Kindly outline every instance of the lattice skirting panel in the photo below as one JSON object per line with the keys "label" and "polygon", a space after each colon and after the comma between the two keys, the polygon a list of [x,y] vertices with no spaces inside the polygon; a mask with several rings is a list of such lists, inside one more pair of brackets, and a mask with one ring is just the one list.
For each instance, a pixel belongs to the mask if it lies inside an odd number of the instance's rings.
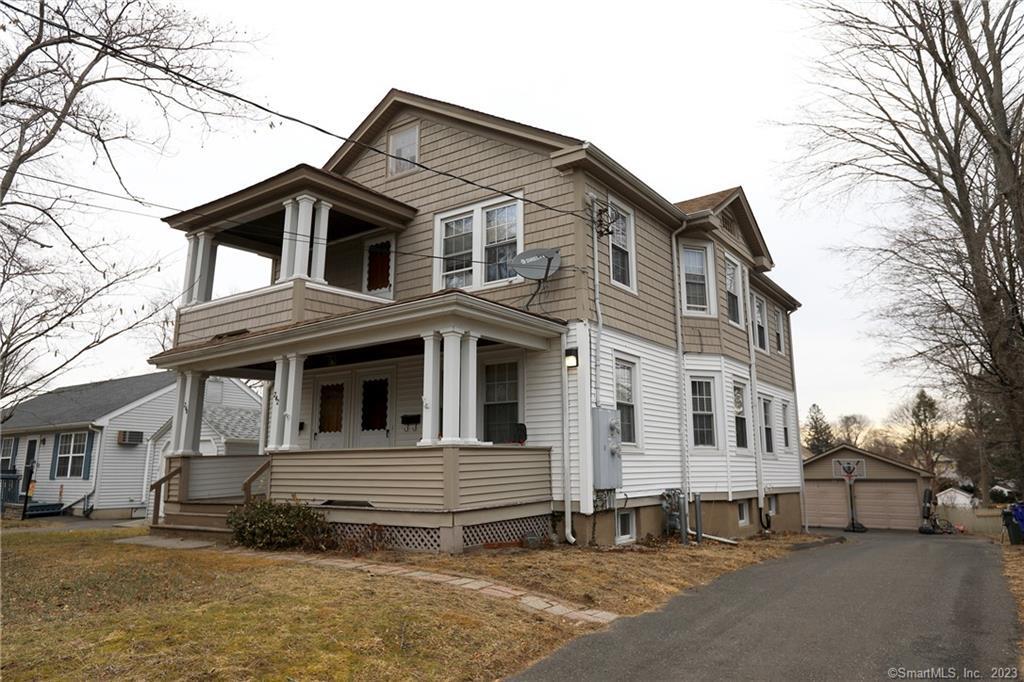
{"label": "lattice skirting panel", "polygon": [[[436,528],[427,528],[402,526],[378,525],[383,534],[386,545],[391,548],[417,551],[440,552],[440,531]],[[340,539],[357,541],[369,532],[370,524],[346,523],[333,523]]]}
{"label": "lattice skirting panel", "polygon": [[550,536],[552,532],[551,514],[542,515],[464,526],[463,531],[463,543],[465,547],[471,547],[494,543],[501,543],[518,542],[528,535],[535,535],[542,539]]}

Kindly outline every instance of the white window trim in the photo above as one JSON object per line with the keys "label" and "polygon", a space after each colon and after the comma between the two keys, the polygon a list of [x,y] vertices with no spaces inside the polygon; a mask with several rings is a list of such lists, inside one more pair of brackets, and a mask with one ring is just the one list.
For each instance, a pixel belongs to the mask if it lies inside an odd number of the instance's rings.
{"label": "white window trim", "polygon": [[[772,396],[766,395],[760,395],[757,404],[759,412],[759,421],[761,425],[761,449],[764,456],[770,458],[777,459],[780,453],[780,449],[779,440],[776,433],[777,429],[775,414],[775,400]],[[766,427],[772,429],[772,451],[769,452],[767,448],[768,443]],[[765,403],[769,405],[768,414],[769,419],[766,423],[765,416]]]}
{"label": "white window trim", "polygon": [[[679,251],[680,294],[683,305],[683,317],[712,318],[718,316],[718,291],[716,275],[716,257],[715,246],[712,242],[681,239]],[[705,253],[706,275],[706,292],[708,303],[708,311],[692,311],[687,309],[686,300],[685,275],[685,249],[703,249]]]}
{"label": "white window trim", "polygon": [[781,437],[781,446],[784,452],[789,453],[792,449],[792,433],[789,422],[790,402],[783,399],[780,403]]}
{"label": "white window trim", "polygon": [[[54,468],[54,480],[79,480],[83,478],[83,474],[76,475],[71,474],[71,464],[74,457],[82,457],[83,461],[83,473],[85,469],[85,458],[88,447],[88,431],[75,431],[59,433],[57,447],[57,462]],[[65,435],[71,437],[71,450],[66,454],[60,454],[60,441]],[[74,436],[80,433],[84,435],[83,446],[82,452],[74,452]],[[58,474],[62,457],[68,459],[68,466],[67,473],[63,475]]]}
{"label": "white window trim", "polygon": [[787,347],[785,329],[785,316],[782,309],[777,306],[773,306],[773,316],[775,321],[777,332],[779,336],[780,346],[775,352],[782,355],[786,355]]}
{"label": "white window trim", "polygon": [[725,287],[726,298],[724,311],[726,322],[739,329],[744,329],[745,317],[744,295],[743,288],[744,274],[743,267],[739,260],[727,252],[724,255],[726,261],[733,264],[736,268],[736,276],[739,283],[738,303],[739,313],[739,322],[733,321],[728,314],[728,288],[723,278],[723,284]]}
{"label": "white window trim", "polygon": [[[752,316],[751,324],[753,332],[755,350],[769,356],[772,341],[770,333],[769,316],[769,310],[767,302],[763,297],[757,294],[752,294],[753,304],[751,312]],[[765,344],[765,348],[761,348],[758,343],[757,326],[757,305],[759,301],[762,305],[764,312]]]}
{"label": "white window trim", "polygon": [[484,283],[485,266],[484,262],[484,244],[485,232],[483,216],[485,210],[506,204],[514,204],[517,208],[517,216],[518,226],[516,242],[516,252],[521,253],[524,249],[524,235],[525,231],[523,191],[510,192],[514,199],[504,195],[473,204],[434,214],[434,248],[433,291],[440,291],[443,287],[444,268],[443,249],[443,225],[445,220],[468,214],[473,214],[473,238],[472,261],[473,285],[461,289],[465,291],[480,291],[523,282],[523,277],[516,276]]}
{"label": "white window trim", "polygon": [[608,256],[609,282],[616,287],[638,296],[638,279],[636,251],[636,213],[624,203],[613,196],[608,196],[609,205],[614,205],[615,209],[621,212],[629,217],[628,244],[629,253],[630,285],[624,284],[615,280],[613,276],[612,259],[613,248],[612,235],[608,235]]}
{"label": "white window trim", "polygon": [[[377,235],[379,236],[366,238],[363,243],[363,263],[360,286],[362,293],[387,299],[393,299],[395,286],[396,241],[393,235]],[[390,285],[388,289],[370,291],[367,286],[369,258],[369,249],[371,245],[383,242],[390,242]]]}
{"label": "white window trim", "polygon": [[[685,393],[686,404],[688,441],[691,448],[699,452],[709,453],[721,451],[724,440],[722,434],[724,426],[721,411],[724,404],[720,386],[719,377],[709,373],[697,373],[686,376]],[[692,382],[696,380],[707,381],[711,383],[714,429],[715,442],[714,446],[702,445],[696,445],[694,439]]]}
{"label": "white window trim", "polygon": [[751,505],[749,500],[740,500],[737,505],[738,523],[739,527],[745,527],[750,525],[750,510]]}
{"label": "white window trim", "polygon": [[[749,387],[746,382],[733,378],[732,382],[733,390],[738,385],[742,387],[743,395],[743,404],[746,410],[745,418],[747,443],[746,447],[739,447],[735,432],[734,435],[734,443],[737,454],[749,455],[753,455],[753,449],[751,445],[752,438],[751,429],[751,417],[750,412]],[[735,431],[735,417],[737,416],[733,407],[732,415],[733,419],[733,428]]]}
{"label": "white window trim", "polygon": [[403,171],[393,173],[391,165],[394,160],[393,156],[394,152],[392,146],[392,136],[407,129],[412,128],[415,130],[416,142],[416,163],[420,162],[420,121],[416,120],[388,128],[386,135],[387,152],[389,156],[385,157],[386,171],[386,177],[389,179],[402,177],[422,169],[416,166]]}
{"label": "white window trim", "polygon": [[767,496],[768,500],[768,511],[770,515],[776,515],[778,512],[778,496],[774,494]]}
{"label": "white window trim", "polygon": [[[12,467],[10,463],[15,460],[17,453],[14,448],[15,444],[15,437],[5,437],[0,440],[0,455],[2,455],[4,449],[9,443],[11,450],[10,455],[5,455],[0,458],[0,460],[4,459],[8,459],[8,469]],[[0,465],[0,469],[4,468]]]}
{"label": "white window trim", "polygon": [[629,452],[639,452],[643,450],[643,378],[643,364],[641,358],[623,351],[613,349],[612,376],[612,403],[617,405],[616,394],[616,363],[620,360],[634,365],[633,379],[634,417],[636,442],[622,442],[623,450]]}
{"label": "white window trim", "polygon": [[[635,509],[617,509],[615,515],[615,544],[626,544],[636,542],[636,518]],[[630,521],[630,533],[627,535],[619,535],[619,515],[628,514]]]}
{"label": "white window trim", "polygon": [[[490,365],[503,364],[513,362],[517,363],[518,377],[518,423],[526,424],[525,413],[526,387],[526,352],[522,350],[514,350],[498,349],[493,351],[479,348],[477,363],[477,386],[478,406],[476,410],[477,432],[482,444],[491,444],[484,440],[484,400],[486,384],[485,368]],[[529,442],[530,435],[528,430],[527,437]]]}

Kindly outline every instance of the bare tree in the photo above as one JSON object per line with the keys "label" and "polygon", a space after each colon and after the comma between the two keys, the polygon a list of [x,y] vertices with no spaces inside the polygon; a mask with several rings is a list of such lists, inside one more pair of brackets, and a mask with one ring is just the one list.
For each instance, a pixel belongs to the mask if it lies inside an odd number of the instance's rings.
{"label": "bare tree", "polygon": [[865,415],[853,414],[840,416],[833,426],[833,432],[840,443],[845,443],[857,447],[861,445],[862,438],[867,434],[871,427],[871,422]]}
{"label": "bare tree", "polygon": [[0,284],[0,406],[9,415],[12,404],[45,386],[94,348],[158,319],[171,301],[148,302],[138,291],[139,282],[160,264],[131,256],[133,249],[117,248],[111,235],[87,228],[88,206],[95,200],[82,183],[72,182],[60,157],[78,158],[83,148],[91,150],[93,166],[106,166],[129,199],[134,197],[118,163],[123,154],[144,150],[161,153],[177,125],[192,117],[207,128],[217,118],[243,115],[233,98],[225,94],[235,81],[226,61],[233,49],[245,43],[235,32],[175,7],[152,0],[37,0],[0,0],[3,38],[0,42],[0,149],[4,154],[0,178],[0,240],[3,244]]}
{"label": "bare tree", "polygon": [[820,87],[825,96],[800,124],[805,132],[804,176],[812,187],[846,190],[872,183],[884,186],[906,210],[904,219],[880,231],[878,243],[858,250],[867,266],[874,299],[883,301],[880,315],[883,333],[896,351],[895,362],[925,370],[938,382],[963,393],[968,385],[999,407],[1016,447],[1019,476],[1024,481],[1024,150],[1024,21],[1019,0],[996,4],[978,1],[880,0],[874,3],[813,3],[834,57],[823,64]]}
{"label": "bare tree", "polygon": [[911,399],[895,409],[890,421],[905,435],[902,441],[903,458],[911,464],[927,471],[933,475],[933,487],[938,485],[940,479],[949,475],[948,466],[952,459],[949,454],[951,441],[956,433],[955,425],[946,408],[937,400],[922,389]]}

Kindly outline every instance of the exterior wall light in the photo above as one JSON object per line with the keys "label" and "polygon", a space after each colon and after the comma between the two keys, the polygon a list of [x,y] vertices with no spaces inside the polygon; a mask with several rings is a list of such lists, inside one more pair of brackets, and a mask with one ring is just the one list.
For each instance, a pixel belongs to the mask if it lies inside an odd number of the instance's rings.
{"label": "exterior wall light", "polygon": [[578,367],[578,348],[570,348],[565,350],[565,364],[567,368],[574,368]]}

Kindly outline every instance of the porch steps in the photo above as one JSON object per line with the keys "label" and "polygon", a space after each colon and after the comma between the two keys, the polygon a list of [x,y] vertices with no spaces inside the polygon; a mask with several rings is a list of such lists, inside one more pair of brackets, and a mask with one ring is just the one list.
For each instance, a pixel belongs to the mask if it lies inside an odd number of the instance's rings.
{"label": "porch steps", "polygon": [[185,526],[222,529],[228,529],[226,513],[198,512],[190,511],[166,512],[164,518],[164,525]]}
{"label": "porch steps", "polygon": [[201,540],[224,543],[230,538],[231,531],[227,524],[227,514],[239,504],[235,500],[225,501],[216,501],[167,503],[161,523],[149,526],[151,535]]}
{"label": "porch steps", "polygon": [[199,526],[191,525],[162,523],[150,526],[150,535],[183,539],[209,541],[217,543],[227,543],[231,536],[231,530],[227,528],[218,528],[207,526]]}

